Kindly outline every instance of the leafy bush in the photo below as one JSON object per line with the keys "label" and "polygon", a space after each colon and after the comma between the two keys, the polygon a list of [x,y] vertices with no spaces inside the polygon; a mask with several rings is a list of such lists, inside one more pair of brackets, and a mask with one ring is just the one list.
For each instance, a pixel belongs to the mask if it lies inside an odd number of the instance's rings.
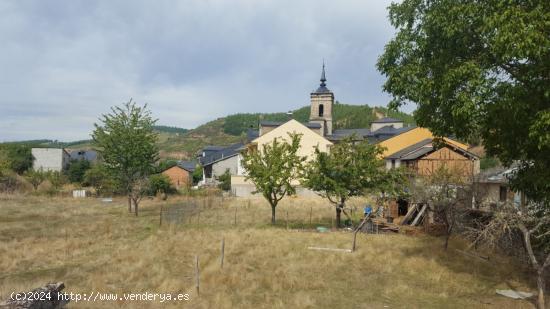
{"label": "leafy bush", "polygon": [[47,177],[47,178],[50,183],[51,183],[52,187],[53,190],[58,191],[59,191],[64,184],[67,183],[67,178],[62,172],[56,171],[52,171],[48,172]]}
{"label": "leafy bush", "polygon": [[21,185],[20,181],[17,178],[16,174],[11,171],[7,170],[0,170],[0,192],[7,193],[12,193],[16,191]]}
{"label": "leafy bush", "polygon": [[8,168],[17,173],[22,174],[29,169],[32,168],[33,162],[33,157],[31,151],[32,146],[24,144],[16,143],[6,143],[0,145],[0,150],[3,154],[2,156],[6,161]]}
{"label": "leafy bush", "polygon": [[68,177],[68,180],[73,183],[82,183],[82,182],[84,178],[85,172],[91,168],[91,163],[87,160],[71,160],[71,162],[70,162],[66,173]]}
{"label": "leafy bush", "polygon": [[151,195],[155,195],[160,192],[160,193],[164,193],[166,194],[175,192],[175,190],[172,186],[172,184],[169,177],[165,175],[161,174],[154,174],[156,175],[151,175],[149,178],[149,188],[148,193]]}
{"label": "leafy bush", "polygon": [[197,165],[193,173],[192,172],[193,184],[196,184],[203,179],[203,170],[201,166],[199,165]]}
{"label": "leafy bush", "polygon": [[231,175],[229,169],[227,169],[223,174],[216,178],[220,183],[218,184],[218,188],[224,191],[229,191],[231,188]]}
{"label": "leafy bush", "polygon": [[24,176],[28,182],[32,185],[34,190],[36,191],[40,185],[41,184],[45,181],[48,175],[47,173],[42,170],[37,170],[29,169],[29,170],[25,172]]}
{"label": "leafy bush", "polygon": [[485,157],[480,160],[480,169],[483,170],[484,170],[499,166],[500,164],[499,160],[497,158],[493,157]]}
{"label": "leafy bush", "polygon": [[103,164],[96,164],[86,171],[84,175],[82,184],[86,186],[90,186],[94,188],[96,192],[96,194],[100,196],[106,194],[112,194],[118,191],[118,183],[112,175],[108,171]]}
{"label": "leafy bush", "polygon": [[157,173],[160,173],[166,170],[167,169],[177,165],[177,161],[175,160],[166,159],[164,160],[160,160],[158,163],[156,170]]}

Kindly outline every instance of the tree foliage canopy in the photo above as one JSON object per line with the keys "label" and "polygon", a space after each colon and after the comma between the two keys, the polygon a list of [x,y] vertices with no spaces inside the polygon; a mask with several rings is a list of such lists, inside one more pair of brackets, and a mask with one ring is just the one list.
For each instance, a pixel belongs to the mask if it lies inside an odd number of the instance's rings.
{"label": "tree foliage canopy", "polygon": [[155,170],[154,164],[158,159],[158,151],[156,143],[157,135],[154,131],[153,127],[156,123],[146,105],[142,107],[137,105],[130,100],[121,107],[113,107],[110,114],[103,115],[100,119],[101,124],[95,124],[95,129],[92,135],[94,144],[103,159],[106,168],[113,174],[124,189],[134,201],[135,210],[137,216],[137,202],[142,191],[138,186]]}
{"label": "tree foliage canopy", "polygon": [[383,88],[394,96],[391,106],[395,108],[412,101],[419,106],[414,116],[419,125],[430,129],[438,136],[452,135],[466,140],[481,139],[485,145],[488,155],[494,155],[506,166],[517,160],[523,162],[513,185],[538,200],[550,201],[550,83],[550,2],[542,0],[490,1],[407,0],[391,5],[389,9],[390,21],[397,30],[397,34],[386,46],[383,54],[378,61],[378,69],[388,77]]}
{"label": "tree foliage canopy", "polygon": [[372,189],[376,187],[381,179],[383,162],[379,157],[384,150],[377,145],[373,145],[366,142],[355,143],[352,138],[347,138],[332,147],[329,153],[322,152],[318,149],[315,150],[315,159],[308,164],[306,171],[306,178],[305,185],[309,188],[319,193],[324,197],[328,198],[333,203],[338,204],[342,199],[347,201],[350,197],[363,195],[367,189]]}
{"label": "tree foliage canopy", "polygon": [[384,150],[377,145],[372,145],[365,141],[360,143],[354,142],[354,137],[349,137],[332,147],[329,153],[322,152],[317,148],[315,151],[315,159],[308,164],[306,168],[304,185],[310,189],[317,192],[324,197],[336,205],[336,215],[337,225],[340,225],[340,213],[343,209],[346,201],[353,196],[360,196],[364,194],[366,190],[373,190],[379,186],[383,179],[384,170],[382,166],[383,162],[380,157]]}
{"label": "tree foliage canopy", "polygon": [[264,144],[261,149],[251,150],[243,154],[242,164],[246,171],[246,179],[251,181],[255,184],[257,193],[261,193],[272,207],[272,223],[275,223],[275,208],[280,200],[287,195],[291,195],[296,193],[295,185],[291,182],[301,179],[303,164],[305,158],[298,155],[298,151],[300,146],[301,135],[289,133],[290,141],[281,141],[276,138],[269,144]]}

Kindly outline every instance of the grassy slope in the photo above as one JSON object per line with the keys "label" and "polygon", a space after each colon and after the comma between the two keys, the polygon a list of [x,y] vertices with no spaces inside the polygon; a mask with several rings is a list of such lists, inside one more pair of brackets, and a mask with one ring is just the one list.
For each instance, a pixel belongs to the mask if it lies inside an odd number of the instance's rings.
{"label": "grassy slope", "polygon": [[[280,224],[276,227],[269,226],[270,210],[264,201],[231,199],[205,201],[206,208],[200,214],[184,219],[185,225],[174,226],[166,222],[159,228],[159,207],[162,202],[165,210],[183,202],[172,199],[167,202],[143,201],[141,215],[137,218],[127,213],[124,200],[116,200],[111,204],[103,204],[97,199],[51,199],[14,196],[0,199],[0,299],[5,299],[11,292],[28,290],[48,282],[65,281],[67,292],[82,293],[96,292],[115,293],[131,292],[174,293],[190,293],[193,308],[382,308],[386,306],[393,308],[530,308],[528,301],[517,301],[495,295],[495,288],[531,290],[527,278],[511,260],[498,256],[491,256],[491,264],[457,254],[453,249],[464,247],[459,241],[453,241],[449,252],[442,252],[442,240],[426,236],[382,235],[359,235],[357,249],[353,254],[306,250],[308,246],[349,248],[351,237],[349,232],[318,233],[306,228],[321,225],[330,226],[333,209],[324,202],[315,199],[299,200],[286,198],[278,208]],[[181,303],[160,304],[156,303],[119,301],[115,303],[78,303],[77,308],[181,308]],[[201,278],[201,298],[194,294],[193,262],[195,254],[200,256]],[[224,270],[219,269],[220,240],[223,236],[227,240]],[[312,210],[312,226],[308,226],[310,206]],[[237,208],[237,226],[233,225]],[[285,228],[288,212],[289,230]]]}

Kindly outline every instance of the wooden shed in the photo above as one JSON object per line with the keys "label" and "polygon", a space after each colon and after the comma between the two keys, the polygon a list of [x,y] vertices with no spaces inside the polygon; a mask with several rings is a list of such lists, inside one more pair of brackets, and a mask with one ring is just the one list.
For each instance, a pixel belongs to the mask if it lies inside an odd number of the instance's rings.
{"label": "wooden shed", "polygon": [[457,173],[464,178],[470,179],[474,176],[479,173],[480,169],[479,164],[479,158],[474,154],[451,143],[444,141],[436,146],[432,139],[426,139],[418,143],[408,147],[391,155],[386,158],[386,164],[387,168],[397,167],[404,165],[413,171],[416,175],[423,176],[427,176],[431,175],[440,168],[444,167]]}

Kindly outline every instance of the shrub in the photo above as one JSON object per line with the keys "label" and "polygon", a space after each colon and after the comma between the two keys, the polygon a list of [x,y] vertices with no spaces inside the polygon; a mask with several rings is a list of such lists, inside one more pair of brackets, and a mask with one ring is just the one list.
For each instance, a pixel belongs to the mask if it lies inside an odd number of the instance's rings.
{"label": "shrub", "polygon": [[18,189],[21,185],[20,181],[17,178],[16,174],[8,170],[0,170],[0,192],[7,193],[12,193]]}
{"label": "shrub", "polygon": [[149,188],[148,193],[151,195],[155,195],[159,192],[164,193],[166,194],[175,192],[175,189],[173,188],[169,177],[165,175],[161,174],[154,174],[156,175],[151,175],[149,178]]}
{"label": "shrub", "polygon": [[91,169],[91,163],[87,160],[71,160],[66,173],[69,181],[73,183],[82,183],[85,174],[87,170]]}
{"label": "shrub", "polygon": [[223,174],[216,178],[220,183],[218,184],[218,188],[224,191],[229,191],[231,188],[231,175],[229,169],[227,169]]}
{"label": "shrub", "polygon": [[96,164],[85,172],[83,178],[82,184],[86,186],[90,186],[94,188],[96,192],[96,194],[100,196],[104,194],[112,194],[118,191],[118,182],[114,178],[102,164]]}

